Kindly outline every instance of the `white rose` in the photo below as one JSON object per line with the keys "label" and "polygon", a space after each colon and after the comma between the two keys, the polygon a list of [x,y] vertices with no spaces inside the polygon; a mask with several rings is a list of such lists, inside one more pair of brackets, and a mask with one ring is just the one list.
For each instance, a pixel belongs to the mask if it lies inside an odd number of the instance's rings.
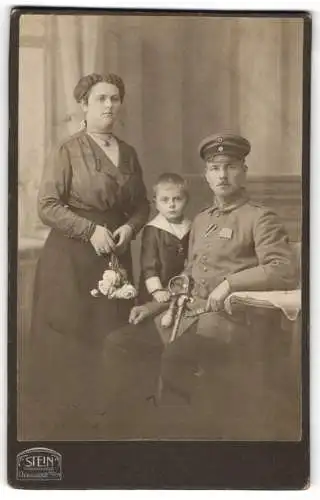
{"label": "white rose", "polygon": [[105,281],[101,280],[98,283],[98,288],[101,293],[106,296],[109,297],[113,294],[116,289],[116,288]]}
{"label": "white rose", "polygon": [[98,289],[103,295],[107,296],[109,293],[110,286],[109,283],[106,282],[102,280],[101,279],[98,283]]}
{"label": "white rose", "polygon": [[107,270],[105,271],[104,272],[102,278],[103,281],[111,286],[115,287],[119,286],[121,281],[121,277],[120,274],[113,270]]}

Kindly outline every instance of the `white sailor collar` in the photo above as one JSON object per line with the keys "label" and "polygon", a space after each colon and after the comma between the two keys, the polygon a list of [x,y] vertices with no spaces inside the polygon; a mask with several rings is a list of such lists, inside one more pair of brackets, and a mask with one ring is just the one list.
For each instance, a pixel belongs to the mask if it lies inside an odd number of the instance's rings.
{"label": "white sailor collar", "polygon": [[190,219],[185,219],[180,223],[171,223],[162,215],[159,212],[152,220],[147,223],[147,226],[152,226],[158,228],[167,232],[171,234],[181,240],[182,240],[185,235],[190,231],[191,223]]}

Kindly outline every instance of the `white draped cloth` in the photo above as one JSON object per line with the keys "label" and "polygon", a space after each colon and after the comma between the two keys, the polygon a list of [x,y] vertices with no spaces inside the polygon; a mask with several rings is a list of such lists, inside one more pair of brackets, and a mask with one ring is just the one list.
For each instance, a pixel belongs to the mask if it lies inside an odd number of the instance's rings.
{"label": "white draped cloth", "polygon": [[296,321],[301,310],[301,290],[299,289],[289,291],[273,291],[267,292],[263,291],[259,292],[251,291],[253,292],[244,291],[231,293],[225,302],[225,310],[230,314],[232,314],[232,308],[234,304],[239,303],[251,306],[275,308],[281,309],[284,315],[291,321]]}

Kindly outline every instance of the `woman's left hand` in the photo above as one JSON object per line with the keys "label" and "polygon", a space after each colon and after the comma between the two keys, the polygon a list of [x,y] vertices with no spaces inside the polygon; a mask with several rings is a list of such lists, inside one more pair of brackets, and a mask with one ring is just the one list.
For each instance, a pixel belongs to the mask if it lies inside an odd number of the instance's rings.
{"label": "woman's left hand", "polygon": [[116,245],[115,245],[117,253],[121,253],[125,252],[131,240],[133,235],[133,231],[132,227],[128,224],[124,224],[115,230],[113,234],[114,241],[116,242]]}

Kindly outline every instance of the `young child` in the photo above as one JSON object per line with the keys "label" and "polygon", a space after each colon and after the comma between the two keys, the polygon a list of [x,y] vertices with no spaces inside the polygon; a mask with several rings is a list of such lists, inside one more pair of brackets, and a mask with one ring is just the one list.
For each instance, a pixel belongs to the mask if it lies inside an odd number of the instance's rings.
{"label": "young child", "polygon": [[167,288],[169,280],[183,271],[188,250],[188,242],[191,223],[185,216],[185,211],[189,196],[185,180],[180,175],[173,173],[163,173],[158,179],[154,187],[154,201],[158,213],[145,227],[142,235],[141,258],[141,272],[139,296],[140,304],[154,299],[157,303],[165,303],[171,298]]}

